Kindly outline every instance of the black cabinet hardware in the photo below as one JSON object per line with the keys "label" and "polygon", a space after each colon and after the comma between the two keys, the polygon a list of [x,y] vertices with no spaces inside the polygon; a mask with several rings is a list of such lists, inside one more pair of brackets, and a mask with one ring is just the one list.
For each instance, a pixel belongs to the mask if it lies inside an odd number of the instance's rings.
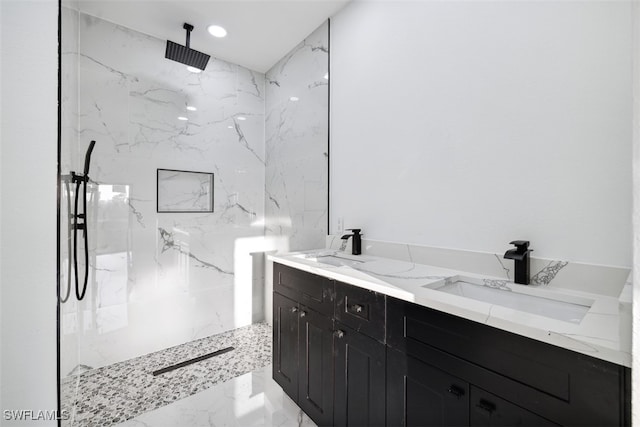
{"label": "black cabinet hardware", "polygon": [[476,403],[476,407],[491,414],[496,410],[496,408],[495,404],[483,399],[481,399],[477,405]]}
{"label": "black cabinet hardware", "polygon": [[446,390],[455,397],[459,399],[463,396],[464,396],[465,392],[464,389],[461,388],[455,385],[452,385]]}

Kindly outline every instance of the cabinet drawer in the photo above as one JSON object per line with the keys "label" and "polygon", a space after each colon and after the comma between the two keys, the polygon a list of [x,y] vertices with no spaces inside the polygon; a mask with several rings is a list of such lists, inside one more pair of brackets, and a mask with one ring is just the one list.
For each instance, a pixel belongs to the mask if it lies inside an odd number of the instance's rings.
{"label": "cabinet drawer", "polygon": [[369,336],[381,342],[385,343],[385,314],[386,316],[385,304],[386,296],[369,290],[346,284],[336,281],[335,286],[336,295],[335,308],[335,319],[344,324],[359,332]]}
{"label": "cabinet drawer", "polygon": [[512,402],[559,424],[590,425],[625,425],[630,413],[627,389],[631,371],[621,366],[465,319],[414,304],[387,297],[387,345],[422,359],[429,353],[454,356],[455,368],[447,367],[440,368],[454,372],[465,372],[463,378],[499,396],[508,396]]}
{"label": "cabinet drawer", "polygon": [[470,426],[530,426],[534,427],[557,426],[559,425],[552,422],[507,401],[475,386],[470,386]]}
{"label": "cabinet drawer", "polygon": [[310,308],[328,316],[333,316],[333,307],[334,295],[333,282],[329,279],[303,271],[280,264],[274,262],[274,276],[273,281],[274,291],[286,296],[305,305]]}

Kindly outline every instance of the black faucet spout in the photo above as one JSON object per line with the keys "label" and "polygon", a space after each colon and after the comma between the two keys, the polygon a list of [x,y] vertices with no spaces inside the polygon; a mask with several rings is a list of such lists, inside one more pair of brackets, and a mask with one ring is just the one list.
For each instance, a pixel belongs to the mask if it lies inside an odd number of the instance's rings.
{"label": "black faucet spout", "polygon": [[507,251],[506,250],[504,257],[506,259],[512,259],[518,261],[523,261],[527,255],[529,251],[520,253],[517,249],[511,249]]}
{"label": "black faucet spout", "polygon": [[509,242],[517,247],[514,249],[507,250],[504,255],[504,259],[510,259],[514,260],[515,268],[515,277],[514,282],[520,284],[528,285],[530,282],[530,257],[529,255],[533,250],[529,248],[530,241],[517,240],[515,241]]}
{"label": "black faucet spout", "polygon": [[352,234],[347,234],[342,236],[341,239],[347,239],[352,236],[352,254],[355,255],[360,255],[361,253],[361,229],[347,229],[347,231],[352,231]]}

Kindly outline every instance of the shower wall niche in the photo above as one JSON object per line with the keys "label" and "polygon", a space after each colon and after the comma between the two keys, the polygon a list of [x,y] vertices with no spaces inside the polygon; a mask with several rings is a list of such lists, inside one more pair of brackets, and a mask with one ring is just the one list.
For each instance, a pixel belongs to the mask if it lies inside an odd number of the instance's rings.
{"label": "shower wall niche", "polygon": [[[164,41],[67,8],[63,8],[63,41],[62,64],[63,114],[61,152],[61,174],[82,170],[81,161],[89,141],[97,140],[91,163],[88,208],[90,268],[87,296],[81,303],[72,298],[61,306],[61,373],[63,377],[82,368],[99,367],[251,323],[263,306],[254,308],[251,253],[269,249],[264,237],[265,140],[264,131],[264,75],[212,57],[205,71],[194,75],[184,66],[164,58]],[[156,213],[156,172],[160,168],[213,173],[214,179],[213,213]],[[64,293],[67,285],[66,195],[63,188],[61,203],[61,286]]]}

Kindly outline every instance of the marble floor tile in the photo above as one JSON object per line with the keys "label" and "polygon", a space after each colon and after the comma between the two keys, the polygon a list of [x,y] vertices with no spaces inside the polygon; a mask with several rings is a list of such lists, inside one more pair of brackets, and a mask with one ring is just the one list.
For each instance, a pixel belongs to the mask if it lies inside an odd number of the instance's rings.
{"label": "marble floor tile", "polygon": [[[261,368],[271,363],[271,327],[264,322],[252,325],[194,341],[118,363],[87,371],[62,380],[62,409],[71,413],[71,418],[63,423],[63,427],[88,426],[111,426],[188,397],[239,376]],[[155,376],[154,371],[232,346],[234,350]]]}
{"label": "marble floor tile", "polygon": [[268,426],[279,427],[316,426],[273,380],[271,374],[271,364],[263,368],[245,374],[173,403],[151,411],[118,425],[120,427],[170,427],[187,426],[191,427],[212,426],[230,426],[247,427]]}

